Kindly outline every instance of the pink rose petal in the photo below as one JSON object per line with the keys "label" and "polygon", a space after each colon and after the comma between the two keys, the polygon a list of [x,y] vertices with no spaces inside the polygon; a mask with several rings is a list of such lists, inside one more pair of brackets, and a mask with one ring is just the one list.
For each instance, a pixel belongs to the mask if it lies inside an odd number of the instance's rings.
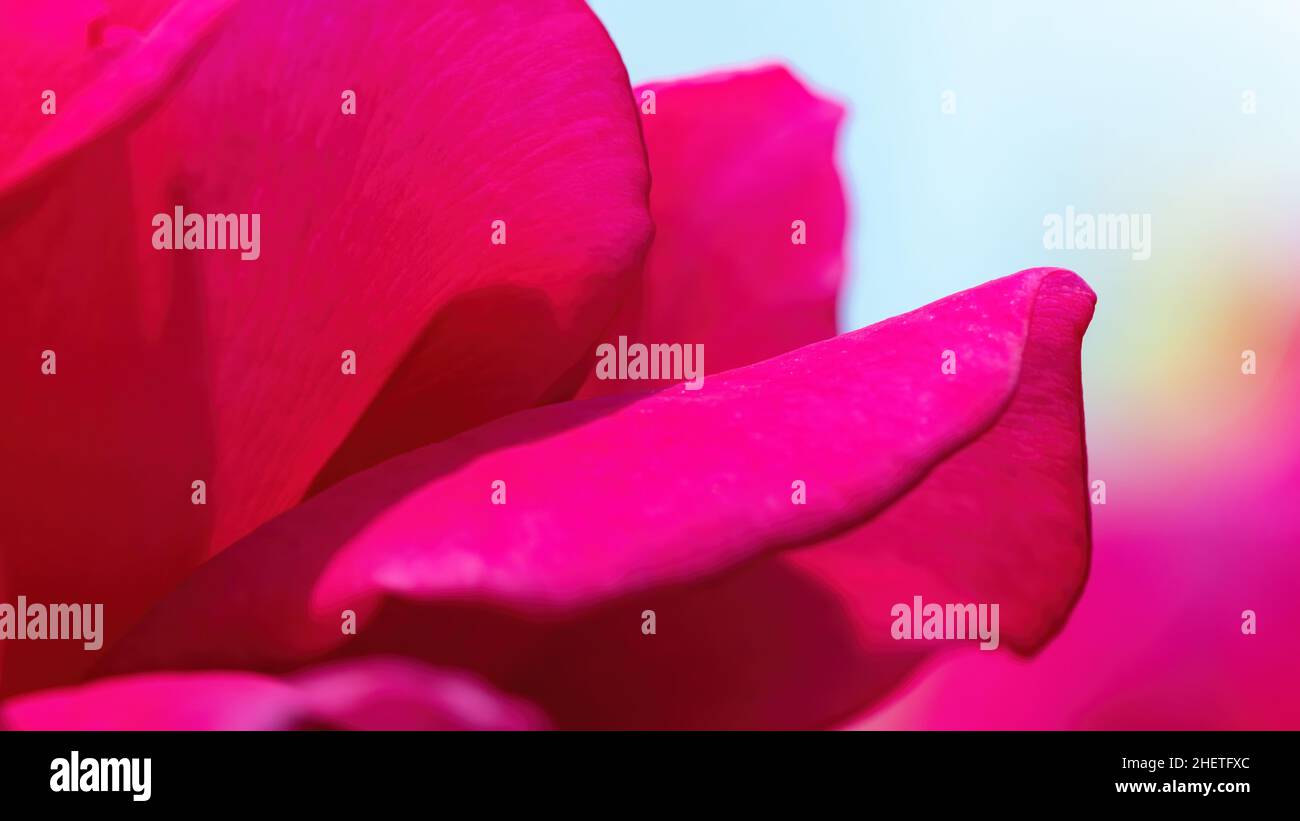
{"label": "pink rose petal", "polygon": [[[326,468],[321,484],[386,456],[551,397],[585,351],[612,315],[625,283],[639,266],[650,232],[644,152],[626,73],[603,27],[583,4],[562,0],[377,3],[300,1],[237,4],[178,83],[165,82],[177,61],[128,60],[68,97],[55,118],[78,135],[37,153],[61,159],[0,194],[0,350],[0,382],[8,387],[1,415],[0,543],[12,592],[43,602],[103,602],[112,643],[154,599],[209,555],[301,500]],[[260,214],[260,257],[243,261],[238,250],[154,250],[152,218],[179,205],[189,213]],[[70,681],[90,658],[53,641],[11,647],[0,692]],[[166,14],[136,45],[141,56],[190,43],[169,25],[209,6],[186,3]],[[491,222],[507,221],[507,245],[491,245]],[[345,88],[358,93],[356,116],[340,112]],[[40,373],[45,349],[57,353],[57,375]],[[195,480],[206,481],[207,505],[190,504]],[[357,353],[356,375],[341,373],[343,351]]]}
{"label": "pink rose petal", "polygon": [[465,673],[436,670],[409,660],[377,658],[335,663],[279,678],[244,672],[222,671],[146,674],[107,679],[75,687],[27,694],[0,704],[0,728],[11,730],[273,730],[325,728],[367,730],[495,730],[544,728],[546,720],[537,710],[519,700],[502,695]]}
{"label": "pink rose petal", "polygon": [[[999,602],[1009,647],[1030,652],[1059,627],[1084,582],[1089,546],[1078,352],[1096,298],[1076,275],[1057,269],[1036,269],[986,284],[897,318],[707,380],[698,393],[676,388],[641,397],[611,397],[523,412],[361,473],[266,525],[200,570],[119,646],[108,671],[219,666],[278,669],[335,652],[397,651],[471,669],[542,706],[562,726],[811,726],[840,719],[884,694],[929,646],[889,639],[890,606],[918,594],[931,601]],[[361,613],[361,630],[344,649],[337,625],[343,607]],[[657,610],[658,634],[641,634],[642,609]],[[507,482],[507,505],[490,504],[491,483]],[[807,505],[790,501],[794,480],[807,483]],[[940,372],[945,350],[957,355],[957,374]]]}
{"label": "pink rose petal", "polygon": [[[813,94],[783,66],[639,86],[638,99],[653,91],[656,113],[641,113],[652,178],[651,211],[657,229],[638,292],[631,296],[603,342],[626,334],[632,342],[703,343],[708,374],[747,365],[836,334],[836,301],[844,270],[845,199],[835,161],[836,136],[844,113],[841,106]],[[590,380],[585,387],[589,395],[611,393],[646,384]],[[793,244],[794,220],[804,222],[806,244]]]}
{"label": "pink rose petal", "polygon": [[[4,2],[0,7],[6,25],[0,29],[0,53],[6,54],[6,71],[0,75],[0,109],[8,113],[0,122],[0,193],[27,182],[73,151],[102,136],[156,101],[197,54],[218,26],[234,0],[186,0],[167,10],[165,2],[106,4],[92,0],[64,0],[60,2]],[[54,107],[47,114],[46,102]]]}

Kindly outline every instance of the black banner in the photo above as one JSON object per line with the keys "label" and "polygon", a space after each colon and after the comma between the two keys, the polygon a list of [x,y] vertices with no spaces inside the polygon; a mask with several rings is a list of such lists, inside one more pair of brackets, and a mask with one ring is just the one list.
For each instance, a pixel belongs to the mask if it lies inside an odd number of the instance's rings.
{"label": "black banner", "polygon": [[439,813],[467,803],[486,810],[520,802],[531,811],[560,811],[612,790],[630,805],[734,802],[737,806],[782,799],[813,807],[855,806],[866,812],[881,808],[881,801],[904,802],[922,809],[932,806],[1062,808],[1083,804],[1181,811],[1194,805],[1215,812],[1232,812],[1260,801],[1279,807],[1292,806],[1297,762],[1295,733],[1220,733],[918,732],[892,733],[394,733],[291,732],[287,733],[4,733],[0,738],[5,806],[33,803],[46,808],[127,810],[292,807],[388,806],[398,801]]}

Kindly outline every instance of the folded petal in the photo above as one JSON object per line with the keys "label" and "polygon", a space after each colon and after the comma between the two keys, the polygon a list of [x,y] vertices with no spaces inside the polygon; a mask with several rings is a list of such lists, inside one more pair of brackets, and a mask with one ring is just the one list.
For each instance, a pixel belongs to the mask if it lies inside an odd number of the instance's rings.
{"label": "folded petal", "polygon": [[[895,705],[872,717],[871,727],[937,730],[1300,730],[1300,666],[1294,662],[1300,609],[1293,580],[1300,578],[1300,434],[1294,410],[1300,406],[1300,370],[1278,366],[1248,377],[1233,367],[1207,376],[1212,387],[1163,382],[1146,390],[1188,402],[1187,416],[1175,420],[1163,413],[1095,457],[1091,475],[1111,479],[1109,504],[1094,508],[1094,562],[1085,594],[1062,632],[1029,664],[1014,664],[982,654],[953,657],[927,671],[924,682]],[[1300,362],[1300,303],[1275,290],[1273,316],[1286,317],[1281,328],[1270,326],[1269,313],[1257,314],[1250,334],[1263,363]],[[1240,323],[1227,323],[1225,328],[1206,330],[1202,344],[1234,354]],[[1152,425],[1195,427],[1197,440],[1152,429]],[[1155,440],[1182,441],[1177,458],[1170,458]],[[1215,395],[1212,409],[1195,399]],[[1283,328],[1295,328],[1288,344]]]}
{"label": "folded petal", "polygon": [[[651,211],[657,229],[639,288],[626,302],[607,338],[626,335],[632,342],[704,343],[707,373],[720,372],[775,356],[836,334],[836,300],[844,272],[845,197],[835,160],[836,137],[844,112],[838,104],[814,94],[783,66],[642,85],[637,89],[652,180]],[[645,384],[590,379],[587,395],[618,392]]]}
{"label": "folded petal", "polygon": [[[139,118],[92,117],[75,95],[54,119],[97,134],[0,194],[0,308],[1,458],[0,541],[13,590],[38,601],[103,602],[112,642],[154,598],[205,558],[302,499],[311,487],[382,458],[551,396],[612,315],[624,284],[638,267],[650,232],[644,153],[627,75],[604,29],[584,5],[568,0],[448,0],[421,3],[241,2],[223,16],[199,58],[169,81],[152,83],[149,110],[131,93]],[[155,214],[172,216],[178,206],[187,214],[248,215],[247,248],[155,250]],[[40,642],[12,649],[0,691],[66,682],[87,656]],[[192,8],[187,2],[161,17],[140,45],[174,40],[168,23]],[[132,62],[101,82],[150,73]],[[356,92],[356,114],[344,113],[344,92]],[[41,372],[47,350],[57,357],[56,373]],[[505,244],[492,244],[495,220],[502,220]],[[201,480],[206,504],[193,503]],[[355,354],[355,374],[342,367]]]}
{"label": "folded petal", "polygon": [[324,729],[384,730],[399,729],[448,730],[492,730],[537,729],[545,726],[545,719],[534,707],[499,693],[468,674],[437,670],[409,660],[378,658],[329,664],[279,678],[237,671],[147,674],[108,679],[80,686],[28,694],[0,704],[0,730],[257,730]]}
{"label": "folded petal", "polygon": [[[270,523],[210,562],[118,646],[105,671],[222,666],[277,669],[335,653],[398,651],[477,671],[503,689],[527,696],[562,726],[805,726],[825,724],[870,704],[903,676],[922,651],[890,639],[888,620],[893,603],[958,595],[1002,605],[1002,628],[1012,648],[1030,652],[1057,630],[1083,585],[1090,550],[1078,350],[1096,298],[1079,277],[1058,269],[1036,269],[992,282],[874,326],[708,379],[699,392],[675,388],[640,397],[607,397],[522,412],[360,473]],[[345,645],[336,624],[342,608],[357,610],[363,626]],[[642,632],[646,610],[655,610],[656,632]],[[796,504],[796,482],[806,488],[806,504]]]}

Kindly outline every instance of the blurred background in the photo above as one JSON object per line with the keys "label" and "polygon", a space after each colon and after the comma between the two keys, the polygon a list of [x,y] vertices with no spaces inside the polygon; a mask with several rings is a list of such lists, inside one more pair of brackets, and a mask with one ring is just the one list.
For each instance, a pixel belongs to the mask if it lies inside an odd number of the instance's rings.
{"label": "blurred background", "polygon": [[[1093,505],[1094,563],[1083,597],[1065,630],[1034,659],[961,650],[939,655],[890,701],[852,723],[866,728],[1300,728],[1300,224],[1300,4],[1291,0],[1165,3],[932,0],[590,0],[623,55],[634,84],[768,62],[787,63],[811,88],[849,108],[838,159],[849,199],[848,276],[839,310],[840,330],[852,330],[1027,266],[1058,265],[1079,272],[1099,294],[1097,313],[1084,345],[1083,367],[1091,478],[1106,482],[1106,505]],[[1045,250],[1043,217],[1075,212],[1151,214],[1151,258],[1137,261],[1128,250]],[[1257,634],[1242,634],[1244,610],[1256,611]],[[1241,373],[1245,350],[1256,352],[1257,374]]]}

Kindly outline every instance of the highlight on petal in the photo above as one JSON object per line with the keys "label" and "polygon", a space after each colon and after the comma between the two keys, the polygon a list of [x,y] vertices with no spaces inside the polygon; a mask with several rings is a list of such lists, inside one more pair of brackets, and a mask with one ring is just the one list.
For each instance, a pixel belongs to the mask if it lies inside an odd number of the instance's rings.
{"label": "highlight on petal", "polygon": [[[652,179],[650,203],[657,232],[645,265],[639,291],[632,293],[603,342],[621,335],[643,343],[703,343],[708,374],[754,363],[836,334],[836,302],[844,271],[845,196],[835,160],[836,138],[844,113],[841,106],[812,92],[784,66],[770,67],[639,86],[636,93],[643,102],[642,122]],[[598,381],[589,378],[587,396],[646,387],[640,382]],[[653,94],[654,113],[647,113],[648,94]]]}
{"label": "highlight on petal", "polygon": [[519,700],[502,695],[468,674],[438,670],[405,659],[375,658],[329,664],[282,677],[231,671],[147,674],[106,679],[79,686],[18,696],[0,705],[0,730],[239,730],[342,729],[505,730],[545,728],[546,721],[539,711]]}
{"label": "highlight on petal", "polygon": [[[101,130],[29,183],[0,194],[0,351],[0,383],[8,386],[1,412],[0,550],[12,589],[36,601],[104,603],[110,645],[149,605],[207,557],[337,478],[397,452],[577,389],[572,367],[608,321],[649,240],[648,176],[630,84],[616,50],[590,9],[569,0],[464,0],[384,4],[331,0],[241,3],[230,9],[197,59],[142,116],[109,123],[80,95],[55,115],[68,129]],[[70,682],[91,659],[58,643],[36,642],[11,647],[0,693]],[[182,214],[247,216],[247,248],[156,249],[157,215],[173,219]],[[169,24],[204,5],[184,2],[160,17],[138,48],[179,48]],[[155,69],[133,62],[95,82],[128,82]],[[356,114],[344,113],[343,92],[356,92]],[[504,244],[492,242],[500,219]]]}
{"label": "highlight on petal", "polygon": [[[891,640],[888,622],[893,604],[913,599],[999,603],[1006,646],[1030,653],[1060,627],[1084,583],[1090,546],[1078,349],[1096,297],[1075,274],[1057,269],[1034,269],[958,294],[902,316],[709,379],[701,392],[671,389],[640,397],[609,397],[525,411],[362,472],[276,519],[207,564],[119,645],[103,672],[218,666],[276,669],[341,652],[336,622],[340,608],[356,608],[364,624],[346,652],[403,651],[442,666],[468,668],[539,705],[562,727],[802,727],[828,724],[871,705],[935,645]],[[495,481],[507,483],[506,504],[489,501]],[[658,630],[643,634],[641,613],[655,610]],[[806,504],[793,504],[793,482],[806,486]]]}

